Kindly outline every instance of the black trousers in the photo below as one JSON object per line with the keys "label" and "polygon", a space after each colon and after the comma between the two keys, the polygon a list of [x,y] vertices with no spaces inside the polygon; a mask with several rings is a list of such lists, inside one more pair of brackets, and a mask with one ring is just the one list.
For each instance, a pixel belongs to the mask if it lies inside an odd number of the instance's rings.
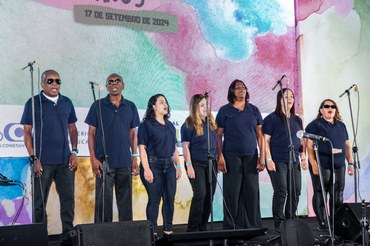
{"label": "black trousers", "polygon": [[74,210],[74,181],[75,173],[69,170],[68,163],[64,165],[43,165],[43,174],[39,177],[34,177],[34,191],[35,193],[33,198],[35,199],[35,222],[43,222],[47,224],[46,206],[52,182],[55,182],[56,189],[59,196],[60,206],[60,214],[62,225],[62,232],[61,239],[64,240],[68,238],[68,233],[73,230]]}
{"label": "black trousers", "polygon": [[223,193],[225,201],[224,208],[224,214],[223,229],[234,229],[234,224],[236,229],[260,228],[262,225],[260,210],[259,181],[259,175],[256,168],[258,155],[256,150],[255,154],[249,155],[244,155],[232,153],[224,153],[224,157],[226,161],[227,172],[223,176]]}
{"label": "black trousers", "polygon": [[[195,179],[189,179],[193,192],[193,196],[189,213],[187,231],[207,231],[207,226],[208,221],[211,211],[211,193],[210,186],[209,169],[209,165],[207,161],[203,162],[192,160],[193,166],[195,173]],[[214,194],[216,186],[217,178],[217,165],[215,160],[211,162],[213,166],[212,175],[212,198]]]}
{"label": "black trousers", "polygon": [[[322,176],[324,188],[324,193],[327,198],[327,194],[329,194],[329,202],[330,210],[329,212],[333,211],[332,204],[334,198],[334,211],[338,209],[343,203],[343,193],[345,185],[345,167],[341,167],[343,168],[334,169],[335,174],[334,195],[332,191],[333,185],[333,174],[332,169],[322,169]],[[321,188],[319,175],[314,175],[312,171],[311,164],[309,167],[313,187],[314,195],[313,193],[312,203],[315,214],[316,214],[319,225],[322,226],[326,225],[325,216],[325,212],[323,196],[323,192]]]}
{"label": "black trousers", "polygon": [[[106,174],[105,190],[104,199],[102,194],[103,179],[98,177],[96,179],[95,204],[95,212],[94,219],[95,223],[106,222],[112,222],[113,216],[113,185],[115,190],[119,221],[131,221],[133,216],[132,213],[132,179],[131,168],[109,168],[109,173]],[[103,205],[104,201],[104,221],[102,221]]]}
{"label": "black trousers", "polygon": [[[276,172],[268,171],[274,191],[273,196],[272,205],[272,209],[274,221],[274,225],[276,229],[280,228],[280,224],[287,219],[296,217],[296,213],[299,200],[299,197],[301,193],[301,169],[299,163],[293,164],[292,171],[292,178],[290,183],[289,163],[279,162],[275,162]],[[290,184],[291,182],[291,196],[289,196]],[[291,200],[291,206],[289,205]]]}

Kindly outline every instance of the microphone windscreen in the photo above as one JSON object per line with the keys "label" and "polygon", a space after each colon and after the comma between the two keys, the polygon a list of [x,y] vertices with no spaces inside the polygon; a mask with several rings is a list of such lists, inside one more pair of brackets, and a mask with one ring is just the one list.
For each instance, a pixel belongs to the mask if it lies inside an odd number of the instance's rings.
{"label": "microphone windscreen", "polygon": [[302,139],[304,135],[304,131],[303,130],[299,130],[296,134],[296,136],[300,139]]}

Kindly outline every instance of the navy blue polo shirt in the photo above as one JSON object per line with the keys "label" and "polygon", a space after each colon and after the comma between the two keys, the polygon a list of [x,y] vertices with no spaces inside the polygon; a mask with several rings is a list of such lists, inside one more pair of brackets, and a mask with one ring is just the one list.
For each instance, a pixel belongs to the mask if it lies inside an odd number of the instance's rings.
{"label": "navy blue polo shirt", "polygon": [[[189,142],[189,148],[192,161],[208,161],[208,146],[207,127],[207,123],[203,120],[203,135],[199,136],[196,135],[196,130],[193,126],[188,127],[186,123],[183,124],[181,128],[181,142]],[[210,148],[213,159],[216,159],[217,137],[216,131],[210,131]]]}
{"label": "navy blue polo shirt", "polygon": [[[335,168],[341,168],[345,166],[345,157],[346,155],[345,142],[349,139],[345,124],[343,122],[336,120],[332,124],[324,119],[320,118],[315,120],[308,124],[305,130],[309,133],[325,137],[330,139],[333,145],[333,148],[340,149],[343,151],[340,153],[334,154],[334,164]],[[332,166],[332,155],[331,146],[329,142],[318,141],[318,148],[321,166],[326,169],[330,169]]]}
{"label": "navy blue polo shirt", "polygon": [[[51,165],[63,165],[68,163],[70,154],[70,151],[68,135],[68,125],[77,121],[77,119],[74,107],[70,99],[60,94],[56,104],[44,96],[42,91],[41,95],[34,96],[35,108],[35,123],[36,125],[35,130],[36,146],[35,151],[36,155],[40,160],[42,164]],[[25,105],[24,111],[20,123],[24,125],[33,125],[32,118],[32,100],[30,98]],[[42,143],[41,154],[40,151],[40,139]],[[42,105],[41,110],[40,109],[40,104]],[[40,115],[42,115],[42,119],[41,121]],[[41,122],[42,124],[42,130],[41,127]]]}
{"label": "navy blue polo shirt", "polygon": [[250,155],[255,153],[257,146],[257,138],[256,127],[263,124],[262,116],[258,108],[250,103],[246,103],[244,110],[240,110],[236,108],[230,103],[229,103],[221,107],[217,115],[216,120],[218,127],[224,128],[224,132],[223,151],[225,152],[241,154],[246,155]]}
{"label": "navy blue polo shirt", "polygon": [[144,120],[140,125],[138,129],[138,144],[146,146],[146,151],[148,156],[166,158],[172,157],[175,151],[175,146],[177,142],[176,135],[176,129],[170,121],[166,120],[164,125],[158,122],[158,121],[154,119],[152,120]]}
{"label": "navy blue polo shirt", "polygon": [[[286,118],[279,116],[275,111],[264,118],[263,128],[263,132],[271,136],[270,141],[270,151],[274,162],[282,162],[289,163],[289,148],[290,142],[286,125]],[[292,115],[289,119],[289,125],[291,132],[292,142],[294,146],[294,152],[296,157],[296,161],[299,162],[298,156],[301,144],[299,139],[295,134],[301,129],[302,121],[299,117],[299,124]]]}
{"label": "navy blue polo shirt", "polygon": [[96,158],[101,159],[104,155],[102,139],[102,130],[99,117],[99,108],[101,108],[101,113],[103,124],[104,134],[109,167],[114,168],[122,168],[131,167],[130,136],[130,129],[135,128],[140,124],[140,121],[137,109],[134,103],[123,98],[122,99],[118,107],[112,104],[108,94],[108,96],[94,102],[90,108],[85,121],[88,125],[94,126],[96,128],[95,141],[95,152]]}

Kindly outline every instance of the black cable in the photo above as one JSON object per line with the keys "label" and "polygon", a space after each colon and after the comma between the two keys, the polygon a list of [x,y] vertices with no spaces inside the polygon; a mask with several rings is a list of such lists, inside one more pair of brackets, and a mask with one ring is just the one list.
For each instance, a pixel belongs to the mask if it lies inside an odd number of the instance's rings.
{"label": "black cable", "polygon": [[23,192],[23,195],[22,200],[20,206],[17,210],[16,214],[13,219],[11,223],[11,225],[14,225],[18,219],[22,210],[23,210],[25,198],[26,196],[26,191],[23,183],[19,181],[15,181],[15,185],[20,186]]}

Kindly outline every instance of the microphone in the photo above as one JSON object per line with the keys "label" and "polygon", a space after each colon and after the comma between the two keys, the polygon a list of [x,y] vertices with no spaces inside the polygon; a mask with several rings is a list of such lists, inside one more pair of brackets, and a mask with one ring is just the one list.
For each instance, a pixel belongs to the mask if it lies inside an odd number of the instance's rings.
{"label": "microphone", "polygon": [[24,67],[20,70],[23,70],[30,66],[31,66],[36,63],[36,61],[32,61],[28,63],[27,66]]}
{"label": "microphone", "polygon": [[281,79],[277,81],[275,85],[272,89],[272,90],[276,90],[274,89],[280,84],[281,86],[282,80],[286,77],[285,73],[281,78]]}
{"label": "microphone", "polygon": [[300,139],[305,138],[313,140],[324,141],[329,141],[331,140],[325,137],[313,134],[308,133],[302,130],[299,130],[296,134],[296,136]]}
{"label": "microphone", "polygon": [[93,85],[97,85],[98,87],[99,83],[93,81],[89,81],[90,84]]}
{"label": "microphone", "polygon": [[354,88],[356,92],[357,90],[357,86],[358,85],[354,84],[351,86],[340,95],[339,98],[341,98],[344,94],[348,93]]}

